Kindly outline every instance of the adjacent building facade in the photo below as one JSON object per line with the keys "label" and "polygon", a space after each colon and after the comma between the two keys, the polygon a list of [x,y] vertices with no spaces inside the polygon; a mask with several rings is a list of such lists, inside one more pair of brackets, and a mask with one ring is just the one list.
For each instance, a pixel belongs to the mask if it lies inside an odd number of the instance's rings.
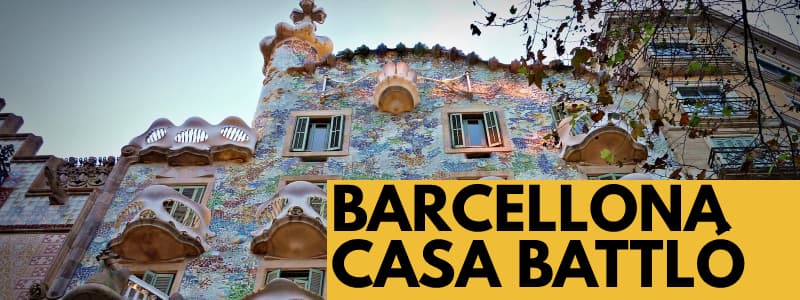
{"label": "adjacent building facade", "polygon": [[[251,124],[232,116],[215,125],[193,117],[179,125],[159,118],[121,150],[119,159],[65,161],[55,158],[39,158],[35,165],[16,151],[4,189],[11,189],[0,211],[0,224],[41,225],[35,231],[8,229],[1,247],[16,247],[23,241],[42,251],[57,252],[44,268],[6,265],[22,288],[9,289],[11,297],[41,299],[137,299],[141,298],[234,299],[322,299],[326,297],[326,181],[334,179],[617,179],[626,175],[636,178],[667,178],[667,167],[646,174],[642,166],[690,161],[697,169],[684,172],[695,176],[704,168],[711,178],[727,178],[730,174],[714,168],[737,162],[715,138],[722,130],[698,139],[681,138],[686,129],[675,126],[653,131],[653,119],[644,130],[631,125],[620,115],[641,109],[641,98],[656,106],[671,100],[676,114],[692,113],[711,125],[718,109],[727,111],[718,121],[738,135],[754,122],[744,114],[764,110],[742,95],[719,91],[702,84],[682,85],[668,79],[656,94],[637,90],[611,94],[614,104],[605,115],[588,121],[579,115],[598,97],[586,80],[567,72],[550,74],[546,82],[570,90],[570,97],[555,96],[530,84],[519,74],[520,62],[506,64],[438,46],[361,47],[334,55],[332,39],[315,35],[316,26],[324,22],[327,14],[311,0],[303,0],[290,16],[293,23],[277,23],[274,34],[260,41],[265,79]],[[670,75],[653,74],[662,67],[661,54],[695,57],[694,46],[689,41],[676,47],[690,51],[685,55],[667,45],[654,44],[640,67],[643,77],[679,76],[681,64],[670,59]],[[58,213],[58,218],[40,215],[19,221],[11,214],[20,209]],[[787,86],[770,82],[768,86],[790,95],[798,91],[791,81]],[[717,60],[734,70],[740,70],[734,54]],[[760,116],[771,123],[778,115],[796,119],[795,111],[785,110],[778,114]],[[63,178],[67,185],[59,185],[62,166],[83,170]],[[2,250],[5,260],[16,256],[14,249]],[[690,105],[685,99],[708,101],[701,106]],[[31,265],[43,256],[31,251]],[[677,141],[683,141],[684,150],[675,150]],[[27,271],[47,274],[25,277]]]}

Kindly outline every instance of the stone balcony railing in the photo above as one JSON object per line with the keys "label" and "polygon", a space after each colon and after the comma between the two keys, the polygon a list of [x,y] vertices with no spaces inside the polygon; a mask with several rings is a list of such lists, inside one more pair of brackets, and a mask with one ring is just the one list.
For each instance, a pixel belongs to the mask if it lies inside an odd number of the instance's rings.
{"label": "stone balcony railing", "polygon": [[253,155],[257,139],[253,130],[242,120],[236,117],[229,117],[225,119],[218,125],[212,125],[197,116],[187,119],[181,126],[176,126],[167,119],[157,119],[146,132],[132,139],[128,146],[123,148],[123,156],[138,154],[140,162],[148,163],[165,161],[171,165],[181,166],[188,165],[207,165],[214,161],[226,161],[241,162],[248,161]]}
{"label": "stone balcony railing", "polygon": [[258,229],[252,233],[254,239],[251,245],[251,251],[255,254],[278,258],[325,258],[327,238],[326,231],[327,226],[326,213],[326,193],[316,185],[303,181],[296,181],[287,185],[277,192],[275,196],[257,208],[258,218]]}
{"label": "stone balcony railing", "polygon": [[122,258],[142,262],[168,261],[177,258],[196,257],[210,248],[205,240],[215,235],[209,229],[211,214],[209,209],[183,196],[173,189],[163,185],[152,185],[141,191],[134,199],[120,214],[115,224],[115,228],[125,225],[124,230],[109,242],[109,248]]}

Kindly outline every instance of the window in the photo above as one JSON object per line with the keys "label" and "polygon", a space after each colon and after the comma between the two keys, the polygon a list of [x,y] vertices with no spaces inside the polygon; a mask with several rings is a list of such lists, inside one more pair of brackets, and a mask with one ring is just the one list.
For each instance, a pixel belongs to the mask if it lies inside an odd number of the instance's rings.
{"label": "window", "polygon": [[323,191],[327,191],[327,180],[338,180],[342,179],[342,175],[301,175],[299,176],[280,176],[278,185],[278,189],[279,189],[290,183],[297,181],[306,181],[316,185],[322,189]]}
{"label": "window", "polygon": [[445,129],[446,153],[465,153],[469,155],[476,153],[487,153],[498,151],[511,151],[510,143],[502,116],[498,110],[491,108],[445,108],[443,111],[443,120],[447,120],[447,126],[443,126]]}
{"label": "window", "polygon": [[800,86],[800,75],[790,71],[786,68],[759,58],[757,62],[761,69],[766,71],[777,77],[778,77],[778,81],[789,84],[795,87]]}
{"label": "window", "polygon": [[711,136],[708,140],[712,148],[716,148],[717,152],[714,158],[720,165],[741,165],[744,161],[745,155],[745,151],[748,147],[752,147],[755,137],[747,135],[749,136]]}
{"label": "window", "polygon": [[349,126],[351,110],[339,110],[337,111],[309,111],[293,112],[289,119],[286,137],[286,142],[284,146],[283,156],[290,156],[310,158],[316,157],[341,156],[347,155],[349,144]]}
{"label": "window", "polygon": [[[193,211],[183,204],[177,201],[170,200],[163,203],[164,208],[175,219],[186,226],[193,227],[197,221],[197,217]],[[205,193],[206,187],[205,185],[200,185],[196,186],[170,186],[182,195],[198,203],[202,203],[202,200]]]}
{"label": "window", "polygon": [[141,275],[137,275],[137,277],[141,278],[144,282],[169,295],[175,278],[176,273],[158,273],[147,270]]}
{"label": "window", "polygon": [[693,57],[697,55],[703,54],[703,51],[692,42],[686,41],[680,42],[655,42],[651,44],[650,50],[651,54],[655,56],[680,57]]}
{"label": "window", "polygon": [[792,94],[785,93],[785,97],[790,100],[791,105],[792,109],[793,110],[800,113],[800,97],[797,96]]}
{"label": "window", "polygon": [[701,117],[743,116],[748,116],[751,111],[752,100],[747,97],[740,97],[733,91],[724,94],[719,85],[700,85],[696,86],[681,86],[675,88],[676,95],[684,112],[695,114]]}
{"label": "window", "polygon": [[271,271],[266,274],[265,284],[269,283],[269,282],[278,278],[282,278],[290,280],[299,286],[316,294],[322,296],[324,283],[324,271],[319,269],[309,268],[311,269],[297,270],[286,270],[276,269]]}

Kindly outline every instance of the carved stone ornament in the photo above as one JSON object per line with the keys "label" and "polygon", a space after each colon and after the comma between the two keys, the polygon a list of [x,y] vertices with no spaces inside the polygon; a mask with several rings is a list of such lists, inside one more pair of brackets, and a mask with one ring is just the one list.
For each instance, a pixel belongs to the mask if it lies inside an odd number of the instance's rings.
{"label": "carved stone ornament", "polygon": [[316,26],[314,23],[324,24],[326,13],[322,7],[317,7],[313,0],[302,0],[299,5],[302,9],[294,9],[290,15],[294,25],[283,22],[277,24],[275,30],[275,35],[265,37],[260,43],[260,47],[264,60],[264,64],[262,72],[266,76],[268,67],[274,49],[285,41],[293,39],[304,41],[316,50],[318,61],[330,54],[333,49],[333,43],[329,38],[315,35]]}
{"label": "carved stone ornament", "polygon": [[374,91],[374,102],[380,111],[388,112],[395,114],[412,111],[417,106],[420,101],[418,89],[416,85],[416,73],[404,62],[387,62],[377,76],[377,84]]}
{"label": "carved stone ornament", "polygon": [[115,166],[116,158],[112,156],[107,157],[102,157],[98,158],[94,157],[80,158],[70,157],[58,166],[56,173],[59,186],[64,189],[75,188],[90,188],[102,186]]}
{"label": "carved stone ornament", "polygon": [[646,146],[636,141],[630,134],[631,130],[625,121],[612,118],[613,113],[606,113],[603,119],[591,125],[588,133],[573,135],[571,131],[572,126],[570,124],[572,117],[567,117],[560,122],[557,129],[561,142],[561,157],[568,162],[577,162],[588,165],[607,165],[611,163],[600,153],[606,149],[614,160],[623,164],[634,164],[647,158],[647,151]]}
{"label": "carved stone ornament", "polygon": [[258,255],[285,258],[326,258],[327,237],[326,233],[327,223],[324,217],[324,211],[321,215],[312,205],[312,199],[321,203],[323,208],[326,195],[324,191],[314,184],[304,181],[295,181],[283,187],[270,199],[258,207],[257,230],[251,234],[254,238],[251,244],[251,252]]}
{"label": "carved stone ornament", "polygon": [[120,294],[124,291],[127,286],[128,279],[132,273],[126,268],[121,268],[118,262],[119,256],[112,252],[106,249],[96,258],[101,261],[101,270],[88,278],[84,285],[78,287],[64,296],[63,300],[92,299],[121,299]]}

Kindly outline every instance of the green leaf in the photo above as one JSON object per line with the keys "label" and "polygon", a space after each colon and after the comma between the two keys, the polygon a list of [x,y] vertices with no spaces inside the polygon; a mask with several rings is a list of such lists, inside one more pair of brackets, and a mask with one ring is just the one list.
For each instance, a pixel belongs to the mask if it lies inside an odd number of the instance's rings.
{"label": "green leaf", "polygon": [[648,36],[652,36],[655,30],[654,25],[652,22],[645,22],[644,26],[645,32],[647,35]]}
{"label": "green leaf", "polygon": [[697,127],[699,124],[701,120],[701,118],[696,114],[698,113],[694,113],[691,119],[690,118],[689,126],[692,127]]}
{"label": "green leaf", "polygon": [[517,11],[517,8],[513,5],[512,5],[509,10],[510,14],[515,15]]}
{"label": "green leaf", "polygon": [[702,64],[698,61],[693,61],[689,63],[687,67],[687,72],[693,72],[698,71],[702,68]]}
{"label": "green leaf", "polygon": [[722,114],[723,112],[723,116],[731,116],[732,114],[733,107],[729,105],[725,105],[727,106],[723,107]]}
{"label": "green leaf", "polygon": [[615,64],[623,61],[625,57],[625,48],[621,46],[619,46],[616,53],[615,52],[614,61]]}
{"label": "green leaf", "polygon": [[602,149],[600,153],[601,159],[605,160],[607,163],[612,164],[616,162],[615,155],[609,149],[605,148],[603,149]]}
{"label": "green leaf", "polygon": [[703,64],[702,69],[705,74],[716,74],[720,71],[719,70],[715,65],[707,64]]}

